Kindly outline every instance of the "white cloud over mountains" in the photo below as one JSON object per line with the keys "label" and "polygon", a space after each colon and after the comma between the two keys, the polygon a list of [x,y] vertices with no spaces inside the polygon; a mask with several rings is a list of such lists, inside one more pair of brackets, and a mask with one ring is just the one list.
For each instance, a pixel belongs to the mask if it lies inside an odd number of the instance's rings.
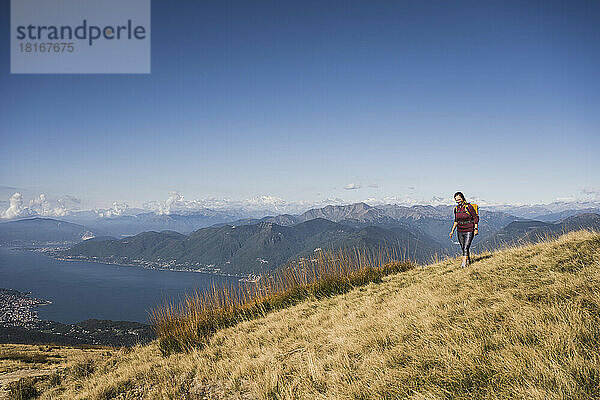
{"label": "white cloud over mountains", "polygon": [[228,198],[210,198],[186,200],[184,196],[178,191],[171,191],[167,200],[163,202],[153,201],[149,201],[143,204],[144,209],[164,215],[181,212],[190,212],[208,209],[218,211],[234,211],[258,216],[262,216],[270,214],[299,213],[303,212],[310,208],[317,206],[348,204],[348,202],[338,198],[330,198],[319,201],[308,201],[290,202],[278,197],[266,195],[253,197],[241,200],[237,200]]}
{"label": "white cloud over mountains", "polygon": [[[319,208],[329,205],[345,205],[361,201],[356,199],[350,201],[340,198],[329,198],[313,201],[288,201],[280,197],[265,195],[239,200],[228,198],[200,198],[188,200],[178,191],[171,191],[165,201],[148,201],[143,204],[143,209],[161,215],[202,211],[211,211],[228,213],[242,217],[260,217],[268,215],[289,214],[299,214],[311,208]],[[81,199],[68,195],[53,199],[43,193],[36,195],[29,193],[29,200],[19,190],[9,196],[8,202],[2,200],[4,210],[0,208],[0,218],[6,219],[23,218],[35,216],[62,217],[79,212],[83,212]],[[452,197],[433,196],[429,198],[417,197],[413,195],[396,196],[371,197],[361,200],[370,205],[397,204],[402,206],[427,205],[436,206],[454,204]],[[600,188],[587,187],[580,190],[578,195],[566,198],[559,198],[554,202],[546,205],[549,210],[560,209],[565,207],[576,208],[600,207]],[[126,215],[134,215],[140,212],[140,208],[131,208],[126,202],[114,201],[111,208],[95,208],[85,211],[89,215],[101,218],[108,218]],[[467,200],[483,206],[493,208],[515,206],[528,206],[533,204],[506,204],[488,201],[482,198],[472,197]],[[360,184],[353,183],[346,186],[347,191],[361,188]]]}
{"label": "white cloud over mountains", "polygon": [[66,199],[58,199],[52,204],[43,193],[29,201],[29,205],[27,207],[23,199],[23,195],[19,192],[15,192],[9,199],[9,207],[0,214],[0,217],[7,219],[20,218],[34,216],[64,216],[68,214],[67,203]]}
{"label": "white cloud over mountains", "polygon": [[46,197],[46,195],[42,193],[36,198],[30,200],[29,205],[29,209],[41,216],[63,216],[68,215],[69,211],[68,202],[73,199],[72,195],[71,197],[66,199],[60,198],[56,200],[56,205],[52,206],[50,202]]}
{"label": "white cloud over mountains", "polygon": [[452,204],[452,200],[450,197],[446,198],[435,196],[428,199],[422,198],[416,198],[406,195],[404,196],[385,196],[381,198],[369,198],[363,201],[372,206],[388,204],[395,204],[404,206],[425,205],[429,205],[433,206],[444,205]]}
{"label": "white cloud over mountains", "polygon": [[3,212],[2,217],[8,219],[24,217],[35,215],[33,212],[26,207],[23,206],[23,199],[21,193],[16,192],[12,195],[9,200],[9,207]]}
{"label": "white cloud over mountains", "polygon": [[98,217],[105,218],[115,217],[125,215],[129,208],[128,204],[123,202],[119,202],[115,201],[112,208],[104,209],[95,208],[94,211]]}
{"label": "white cloud over mountains", "polygon": [[[0,218],[5,219],[25,218],[37,216],[48,217],[62,217],[81,211],[82,200],[72,195],[65,195],[59,198],[50,198],[44,193],[34,196],[28,201],[25,200],[25,196],[19,191],[12,194],[9,199],[8,206],[5,210],[0,209]],[[97,208],[88,211],[94,213],[99,217],[112,217],[124,215],[129,208],[126,203],[115,201],[112,207],[107,209]]]}

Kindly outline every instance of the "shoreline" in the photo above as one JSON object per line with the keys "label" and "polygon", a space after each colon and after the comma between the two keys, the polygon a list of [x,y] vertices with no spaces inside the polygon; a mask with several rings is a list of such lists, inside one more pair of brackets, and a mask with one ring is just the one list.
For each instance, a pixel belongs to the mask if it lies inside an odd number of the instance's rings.
{"label": "shoreline", "polygon": [[37,298],[32,296],[32,292],[22,292],[18,290],[9,288],[0,288],[0,326],[21,327],[32,327],[42,321],[39,317],[37,307],[45,305],[53,304],[48,300]]}
{"label": "shoreline", "polygon": [[205,266],[198,268],[192,268],[188,265],[182,264],[170,264],[164,265],[156,262],[140,260],[126,261],[95,258],[89,258],[84,256],[70,257],[59,256],[56,252],[68,249],[68,247],[59,247],[11,246],[1,246],[10,250],[20,250],[33,251],[39,253],[56,260],[63,261],[77,261],[90,262],[99,264],[114,265],[126,267],[132,267],[141,268],[149,270],[153,270],[179,272],[190,272],[229,278],[237,278],[239,282],[257,283],[260,279],[260,275],[250,274],[241,274],[220,272],[220,267]]}
{"label": "shoreline", "polygon": [[214,271],[203,269],[196,269],[183,266],[180,268],[172,268],[161,266],[155,266],[143,263],[129,263],[99,259],[92,259],[85,257],[77,257],[67,258],[44,252],[41,253],[56,260],[65,261],[77,261],[90,262],[100,264],[115,265],[119,266],[141,268],[151,270],[178,272],[189,272],[231,278],[238,278],[238,281],[247,282],[258,282],[260,276],[229,273],[216,272]]}
{"label": "shoreline", "polygon": [[81,344],[119,346],[131,346],[137,343],[147,343],[155,338],[155,334],[151,325],[132,321],[121,321],[90,319],[74,323],[68,324],[50,320],[40,319],[36,308],[41,305],[53,304],[51,301],[32,297],[30,292],[22,292],[14,289],[0,288],[0,343],[42,344],[47,343],[70,345]]}

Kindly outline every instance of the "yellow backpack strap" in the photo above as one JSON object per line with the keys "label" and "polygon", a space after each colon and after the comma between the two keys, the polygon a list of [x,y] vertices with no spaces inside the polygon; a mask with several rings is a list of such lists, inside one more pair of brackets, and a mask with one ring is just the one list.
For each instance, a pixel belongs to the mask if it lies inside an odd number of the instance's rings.
{"label": "yellow backpack strap", "polygon": [[469,211],[469,208],[468,208],[470,204],[471,203],[465,203],[465,211],[470,215],[472,216],[470,217],[473,217]]}

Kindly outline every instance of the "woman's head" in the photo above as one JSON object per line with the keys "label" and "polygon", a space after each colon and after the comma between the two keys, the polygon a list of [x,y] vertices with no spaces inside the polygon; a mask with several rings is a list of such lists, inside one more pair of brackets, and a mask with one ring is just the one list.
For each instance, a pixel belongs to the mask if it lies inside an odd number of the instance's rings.
{"label": "woman's head", "polygon": [[457,203],[461,203],[466,201],[464,194],[461,192],[457,192],[454,194],[454,198]]}

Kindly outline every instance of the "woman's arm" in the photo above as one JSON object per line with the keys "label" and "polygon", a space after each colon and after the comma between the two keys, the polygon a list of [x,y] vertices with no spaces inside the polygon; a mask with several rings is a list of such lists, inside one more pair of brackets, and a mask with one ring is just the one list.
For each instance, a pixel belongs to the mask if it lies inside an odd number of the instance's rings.
{"label": "woman's arm", "polygon": [[457,226],[458,225],[456,221],[454,221],[452,228],[449,234],[450,238],[453,234],[453,233]]}

